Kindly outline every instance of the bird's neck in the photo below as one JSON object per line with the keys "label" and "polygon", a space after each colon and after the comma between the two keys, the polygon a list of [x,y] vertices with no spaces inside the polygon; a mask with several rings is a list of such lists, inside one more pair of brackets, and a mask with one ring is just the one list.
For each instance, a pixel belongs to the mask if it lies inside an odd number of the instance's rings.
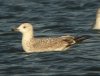
{"label": "bird's neck", "polygon": [[29,40],[34,39],[34,36],[32,31],[30,31],[28,32],[23,34],[22,41],[31,41]]}
{"label": "bird's neck", "polygon": [[23,33],[22,40],[22,45],[23,49],[27,52],[30,52],[31,51],[30,46],[32,46],[34,43],[34,37],[33,32],[29,32],[24,34]]}

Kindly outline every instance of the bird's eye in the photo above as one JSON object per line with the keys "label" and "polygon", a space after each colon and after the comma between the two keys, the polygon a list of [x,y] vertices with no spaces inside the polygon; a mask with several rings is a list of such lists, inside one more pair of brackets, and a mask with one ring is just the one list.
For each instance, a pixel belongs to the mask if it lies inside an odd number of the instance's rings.
{"label": "bird's eye", "polygon": [[26,28],[26,26],[22,27],[25,28]]}

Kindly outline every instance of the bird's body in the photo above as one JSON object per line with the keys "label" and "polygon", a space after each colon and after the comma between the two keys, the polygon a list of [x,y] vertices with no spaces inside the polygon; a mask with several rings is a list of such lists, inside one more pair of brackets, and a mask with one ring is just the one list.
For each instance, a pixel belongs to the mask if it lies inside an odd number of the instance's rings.
{"label": "bird's body", "polygon": [[[67,37],[67,39],[66,39],[62,37],[55,37],[51,38],[47,37],[49,38],[34,38],[27,40],[22,40],[22,44],[23,48],[26,52],[37,52],[50,51],[61,51],[65,50],[70,47],[70,45],[74,44],[75,43],[73,39],[71,38],[73,37]],[[66,41],[67,40],[69,41]]]}
{"label": "bird's body", "polygon": [[42,37],[38,38],[34,37],[34,33],[32,25],[28,23],[23,23],[25,24],[22,24],[17,28],[14,30],[21,32],[22,34],[22,46],[25,52],[29,53],[36,52],[41,52],[56,51],[62,51],[67,49],[74,44],[83,40],[87,38],[83,36],[79,37],[75,38],[77,37],[69,36],[69,35],[57,37]]}

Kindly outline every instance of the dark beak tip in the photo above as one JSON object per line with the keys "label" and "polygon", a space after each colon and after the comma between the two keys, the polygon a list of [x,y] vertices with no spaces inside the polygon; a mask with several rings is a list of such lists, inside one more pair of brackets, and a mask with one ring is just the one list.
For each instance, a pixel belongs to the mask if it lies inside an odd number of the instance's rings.
{"label": "dark beak tip", "polygon": [[11,31],[15,31],[13,32],[19,31],[15,28],[12,28]]}
{"label": "dark beak tip", "polygon": [[11,31],[15,31],[13,27],[11,30]]}

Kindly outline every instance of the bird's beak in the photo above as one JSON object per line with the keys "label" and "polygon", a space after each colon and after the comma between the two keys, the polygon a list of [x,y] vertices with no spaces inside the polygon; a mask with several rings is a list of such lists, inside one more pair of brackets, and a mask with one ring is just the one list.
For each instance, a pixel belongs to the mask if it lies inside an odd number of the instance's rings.
{"label": "bird's beak", "polygon": [[20,30],[16,28],[12,28],[11,31],[18,32]]}

